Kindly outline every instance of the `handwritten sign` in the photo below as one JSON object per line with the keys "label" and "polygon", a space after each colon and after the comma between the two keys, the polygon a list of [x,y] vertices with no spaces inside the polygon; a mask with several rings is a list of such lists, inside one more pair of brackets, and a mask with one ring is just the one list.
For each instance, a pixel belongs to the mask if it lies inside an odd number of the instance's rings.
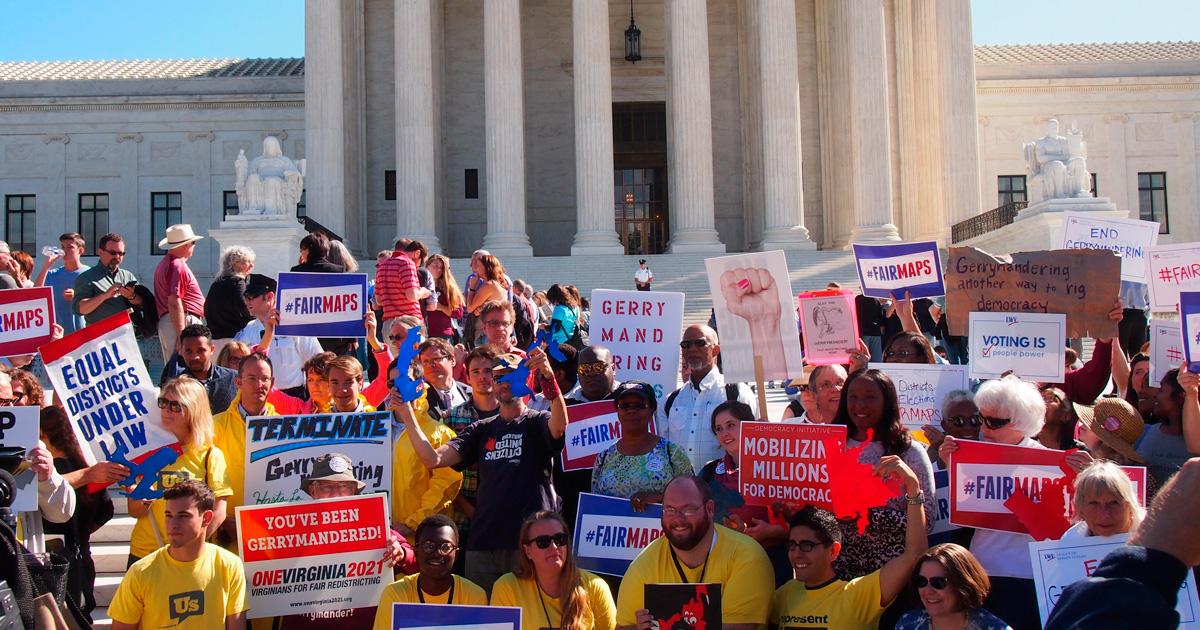
{"label": "handwritten sign", "polygon": [[1089,213],[1064,212],[1063,249],[1101,249],[1113,251],[1121,256],[1121,280],[1145,284],[1148,249],[1157,243],[1160,223],[1130,219],[1096,217]]}
{"label": "handwritten sign", "polygon": [[363,492],[387,492],[391,491],[392,469],[391,413],[385,411],[252,417],[247,420],[245,487],[244,503],[248,506],[305,500],[309,496],[300,490],[301,479],[310,472],[317,457],[334,452],[342,453],[354,461],[354,478],[367,484]]}
{"label": "handwritten sign", "polygon": [[1087,249],[1014,253],[1011,257],[994,257],[975,248],[955,247],[950,249],[946,271],[947,321],[951,335],[968,336],[969,312],[1061,313],[1067,314],[1067,337],[1072,338],[1091,336],[1101,338],[1118,336],[1117,324],[1107,317],[1118,297],[1121,259],[1112,251]]}
{"label": "handwritten sign", "polygon": [[284,272],[279,274],[277,307],[280,314],[280,320],[275,335],[280,336],[345,337],[362,337],[366,334],[364,320],[366,307],[367,274],[345,274],[290,272]]}
{"label": "handwritten sign", "polygon": [[1200,292],[1180,292],[1180,305],[1182,340],[1189,371],[1194,372],[1200,372]]}
{"label": "handwritten sign", "polygon": [[956,390],[969,390],[966,365],[938,365],[882,363],[869,363],[868,368],[881,370],[891,378],[896,387],[900,405],[901,421],[910,430],[919,430],[923,425],[930,424],[939,427],[942,420],[941,403],[947,394]]}
{"label": "handwritten sign", "polygon": [[[1129,533],[1113,536],[1040,541],[1029,543],[1029,553],[1033,569],[1035,588],[1041,621],[1044,626],[1066,587],[1090,577],[1109,553],[1127,544]],[[1189,570],[1177,598],[1176,610],[1180,616],[1180,628],[1200,628],[1200,607],[1194,573]]]}
{"label": "handwritten sign", "polygon": [[54,322],[53,289],[49,287],[30,288],[0,290],[0,356],[13,356],[36,353],[38,347],[52,340]]}
{"label": "handwritten sign", "polygon": [[[22,458],[28,460],[32,450],[37,446],[39,440],[40,410],[39,406],[17,406],[0,408],[0,448],[12,448],[21,449]],[[23,465],[13,474],[15,481],[15,495],[11,506],[12,512],[36,511],[38,507],[38,490],[35,474],[31,466]]]}
{"label": "handwritten sign", "polygon": [[705,264],[722,346],[723,373],[728,382],[752,382],[756,381],[754,357],[758,356],[763,360],[764,380],[788,379],[801,373],[803,360],[796,328],[796,314],[792,306],[792,294],[786,258],[782,251],[768,251],[705,259]]}
{"label": "handwritten sign", "polygon": [[590,340],[610,350],[618,381],[641,380],[654,386],[657,398],[662,399],[678,387],[678,382],[684,301],[684,293],[654,291],[650,292],[597,289],[592,291],[591,303]]}
{"label": "handwritten sign", "polygon": [[634,512],[629,500],[588,493],[579,493],[579,506],[574,529],[576,562],[579,567],[594,572],[623,577],[634,558],[648,545],[662,534],[662,505],[650,503],[643,512]]}
{"label": "handwritten sign", "polygon": [[1158,387],[1164,374],[1169,371],[1180,367],[1185,357],[1183,339],[1181,329],[1181,322],[1173,321],[1153,320],[1150,324],[1150,362],[1148,379],[1151,386]]}
{"label": "handwritten sign", "polygon": [[741,451],[739,474],[739,489],[747,505],[771,506],[778,501],[812,505],[827,509],[833,509],[833,482],[827,462],[831,454],[843,452],[846,442],[846,427],[842,425],[788,424],[764,422],[742,422],[740,426],[739,442]]}
{"label": "handwritten sign", "polygon": [[418,603],[393,603],[391,630],[464,630],[468,628],[475,630],[522,630],[522,609],[517,607],[476,606]]}
{"label": "handwritten sign", "polygon": [[993,312],[987,313],[971,312],[969,316],[969,342],[970,350],[969,373],[971,378],[980,379],[1000,378],[1003,373],[1010,370],[1015,374],[1027,380],[1052,383],[1063,383],[1065,372],[1066,315],[1060,314],[1006,313]]}
{"label": "handwritten sign", "polygon": [[849,362],[849,352],[858,346],[858,331],[854,293],[848,290],[837,289],[802,293],[797,296],[801,325],[804,334],[805,360],[810,365],[844,364]]}
{"label": "handwritten sign", "polygon": [[1179,292],[1184,291],[1200,291],[1200,243],[1169,244],[1150,247],[1147,274],[1151,299],[1152,310],[1174,311],[1179,301]]}
{"label": "handwritten sign", "polygon": [[864,295],[881,298],[903,298],[907,290],[912,298],[941,296],[945,294],[939,251],[937,241],[876,245],[853,244],[859,278]]}
{"label": "handwritten sign", "polygon": [[239,553],[243,561],[250,602],[249,618],[304,614],[326,610],[342,610],[376,606],[384,588],[393,579],[383,557],[389,543],[387,499],[382,493],[262,506],[240,506],[235,509]]}
{"label": "handwritten sign", "polygon": [[[565,471],[585,469],[589,470],[593,467],[596,457],[618,442],[621,436],[621,428],[614,402],[610,399],[568,406],[568,423],[564,437],[565,443],[562,464]],[[651,418],[649,429],[651,433],[656,433],[656,428]]]}

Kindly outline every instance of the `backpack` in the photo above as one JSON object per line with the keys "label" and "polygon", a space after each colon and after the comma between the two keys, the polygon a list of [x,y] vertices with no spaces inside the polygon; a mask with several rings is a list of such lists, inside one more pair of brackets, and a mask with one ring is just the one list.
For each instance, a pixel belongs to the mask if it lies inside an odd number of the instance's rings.
{"label": "backpack", "polygon": [[517,341],[517,347],[524,348],[528,347],[532,342],[535,336],[536,328],[531,310],[532,306],[528,299],[522,296],[514,296],[513,306],[515,314],[514,331]]}
{"label": "backpack", "polygon": [[[728,383],[723,386],[726,394],[726,401],[730,401],[737,400],[739,393],[737,383]],[[678,395],[681,390],[677,389],[668,396],[663,408],[664,414],[669,414],[672,406]]]}

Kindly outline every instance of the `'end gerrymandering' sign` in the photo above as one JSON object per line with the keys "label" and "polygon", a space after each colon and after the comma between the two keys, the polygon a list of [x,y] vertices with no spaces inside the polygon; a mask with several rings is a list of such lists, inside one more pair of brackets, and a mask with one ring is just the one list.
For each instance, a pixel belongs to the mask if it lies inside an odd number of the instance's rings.
{"label": "'end gerrymandering' sign", "polygon": [[1062,314],[1011,313],[997,312],[981,313],[973,312],[969,316],[969,345],[970,349],[969,376],[976,379],[994,379],[1009,371],[1024,379],[1037,382],[1060,383],[1064,381],[1065,369],[1066,317]]}
{"label": "'end gerrymandering' sign", "polygon": [[904,298],[906,290],[912,298],[941,296],[945,294],[939,250],[936,241],[875,245],[853,244],[859,278],[865,296],[881,298]]}
{"label": "'end gerrymandering' sign", "polygon": [[895,384],[900,405],[901,421],[910,431],[918,430],[928,423],[939,428],[942,420],[941,404],[947,394],[956,390],[969,390],[966,365],[928,364],[869,363],[868,368],[881,370],[890,377]]}
{"label": "'end gerrymandering' sign", "polygon": [[739,442],[741,451],[739,471],[739,489],[747,505],[770,506],[779,501],[812,505],[826,509],[833,508],[832,481],[826,461],[829,453],[840,452],[846,447],[847,427],[843,425],[811,424],[788,424],[765,422],[742,422],[740,426]]}
{"label": "'end gerrymandering' sign", "polygon": [[1186,362],[1187,360],[1190,372],[1200,372],[1200,292],[1180,292],[1180,301],[1181,331]]}
{"label": "'end gerrymandering' sign", "polygon": [[55,319],[53,304],[53,289],[49,287],[27,288],[0,290],[0,355],[5,357],[36,353],[39,346],[49,342],[52,338]]}
{"label": "'end gerrymandering' sign", "polygon": [[643,512],[634,512],[628,499],[611,497],[589,493],[580,493],[578,510],[576,518],[574,547],[578,566],[589,571],[622,577],[631,563],[641,550],[662,534],[662,506],[658,504],[648,504]]}
{"label": "'end gerrymandering' sign", "polygon": [[1104,249],[1116,252],[1121,256],[1121,280],[1145,284],[1148,248],[1157,244],[1160,223],[1133,219],[1096,217],[1089,213],[1064,212],[1063,249]]}
{"label": "'end gerrymandering' sign", "polygon": [[280,314],[280,321],[274,333],[278,336],[342,337],[365,337],[364,319],[367,306],[367,274],[344,274],[294,272],[284,272],[279,275],[277,307]]}

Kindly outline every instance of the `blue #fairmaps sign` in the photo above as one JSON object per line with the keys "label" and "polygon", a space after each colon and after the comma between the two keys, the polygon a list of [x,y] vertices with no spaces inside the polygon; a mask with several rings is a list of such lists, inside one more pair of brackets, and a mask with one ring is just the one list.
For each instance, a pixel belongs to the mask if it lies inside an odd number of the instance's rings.
{"label": "blue #fairmaps sign", "polygon": [[365,337],[364,319],[367,306],[367,274],[348,274],[285,272],[279,275],[278,282],[277,304],[280,320],[275,332],[277,336],[339,337]]}
{"label": "blue #fairmaps sign", "polygon": [[938,246],[935,241],[882,245],[853,244],[857,268],[864,295],[880,298],[903,298],[906,291],[914,298],[942,296],[945,292]]}
{"label": "blue #fairmaps sign", "polygon": [[588,493],[581,493],[574,531],[574,545],[577,566],[593,572],[617,576],[623,576],[632,561],[645,547],[662,534],[662,506],[658,504],[648,505],[642,513],[633,511],[629,500]]}
{"label": "blue #fairmaps sign", "polygon": [[452,628],[471,628],[475,630],[521,630],[521,608],[409,603],[393,603],[392,608],[392,620],[391,629],[396,630],[416,630]]}
{"label": "blue #fairmaps sign", "polygon": [[1200,372],[1200,292],[1182,291],[1180,295],[1180,305],[1181,327],[1188,370],[1192,372]]}

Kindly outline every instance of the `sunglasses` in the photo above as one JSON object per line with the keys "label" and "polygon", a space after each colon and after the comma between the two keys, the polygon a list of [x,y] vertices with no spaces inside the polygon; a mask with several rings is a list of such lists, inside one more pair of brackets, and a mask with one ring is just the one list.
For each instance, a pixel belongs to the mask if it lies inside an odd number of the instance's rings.
{"label": "sunglasses", "polygon": [[569,539],[565,532],[561,532],[553,535],[544,535],[538,536],[526,542],[526,544],[534,544],[540,549],[547,549],[552,543],[557,547],[562,548],[567,546]]}
{"label": "sunglasses", "polygon": [[105,249],[103,251],[111,256],[118,257],[124,257],[127,253],[124,251],[116,251]]}
{"label": "sunglasses", "polygon": [[798,550],[804,553],[812,552],[816,547],[825,547],[829,546],[828,544],[816,541],[805,540],[801,541],[788,540],[786,544],[787,550],[790,552]]}
{"label": "sunglasses", "polygon": [[987,416],[981,416],[984,424],[988,429],[996,430],[1008,425],[1012,422],[1012,419],[1006,418],[995,418]]}
{"label": "sunglasses", "polygon": [[622,411],[641,411],[649,409],[649,405],[645,403],[627,403],[617,405],[617,408]]}
{"label": "sunglasses", "polygon": [[157,401],[158,408],[161,410],[168,410],[174,413],[180,413],[183,408],[182,404],[178,401],[168,399],[160,396]]}
{"label": "sunglasses", "polygon": [[691,340],[684,340],[679,343],[681,349],[686,350],[692,347],[703,348],[707,347],[709,345],[709,341],[703,337],[699,339]]}
{"label": "sunglasses", "polygon": [[979,427],[982,423],[982,417],[977,413],[970,416],[956,416],[948,417],[947,420],[955,426],[960,428],[968,424],[974,427]]}
{"label": "sunglasses", "polygon": [[905,358],[918,355],[917,353],[912,351],[889,351],[884,354],[885,358]]}
{"label": "sunglasses", "polygon": [[594,363],[580,364],[577,368],[578,375],[583,376],[601,375],[607,372],[610,364],[603,362],[592,362]]}
{"label": "sunglasses", "polygon": [[914,586],[919,589],[929,586],[937,590],[944,590],[948,585],[948,579],[943,576],[937,576],[929,578],[922,575],[916,575],[913,579]]}
{"label": "sunglasses", "polygon": [[449,555],[459,548],[455,545],[447,541],[439,543],[433,541],[427,540],[420,543],[419,547],[423,552],[431,554],[436,553],[442,555]]}

